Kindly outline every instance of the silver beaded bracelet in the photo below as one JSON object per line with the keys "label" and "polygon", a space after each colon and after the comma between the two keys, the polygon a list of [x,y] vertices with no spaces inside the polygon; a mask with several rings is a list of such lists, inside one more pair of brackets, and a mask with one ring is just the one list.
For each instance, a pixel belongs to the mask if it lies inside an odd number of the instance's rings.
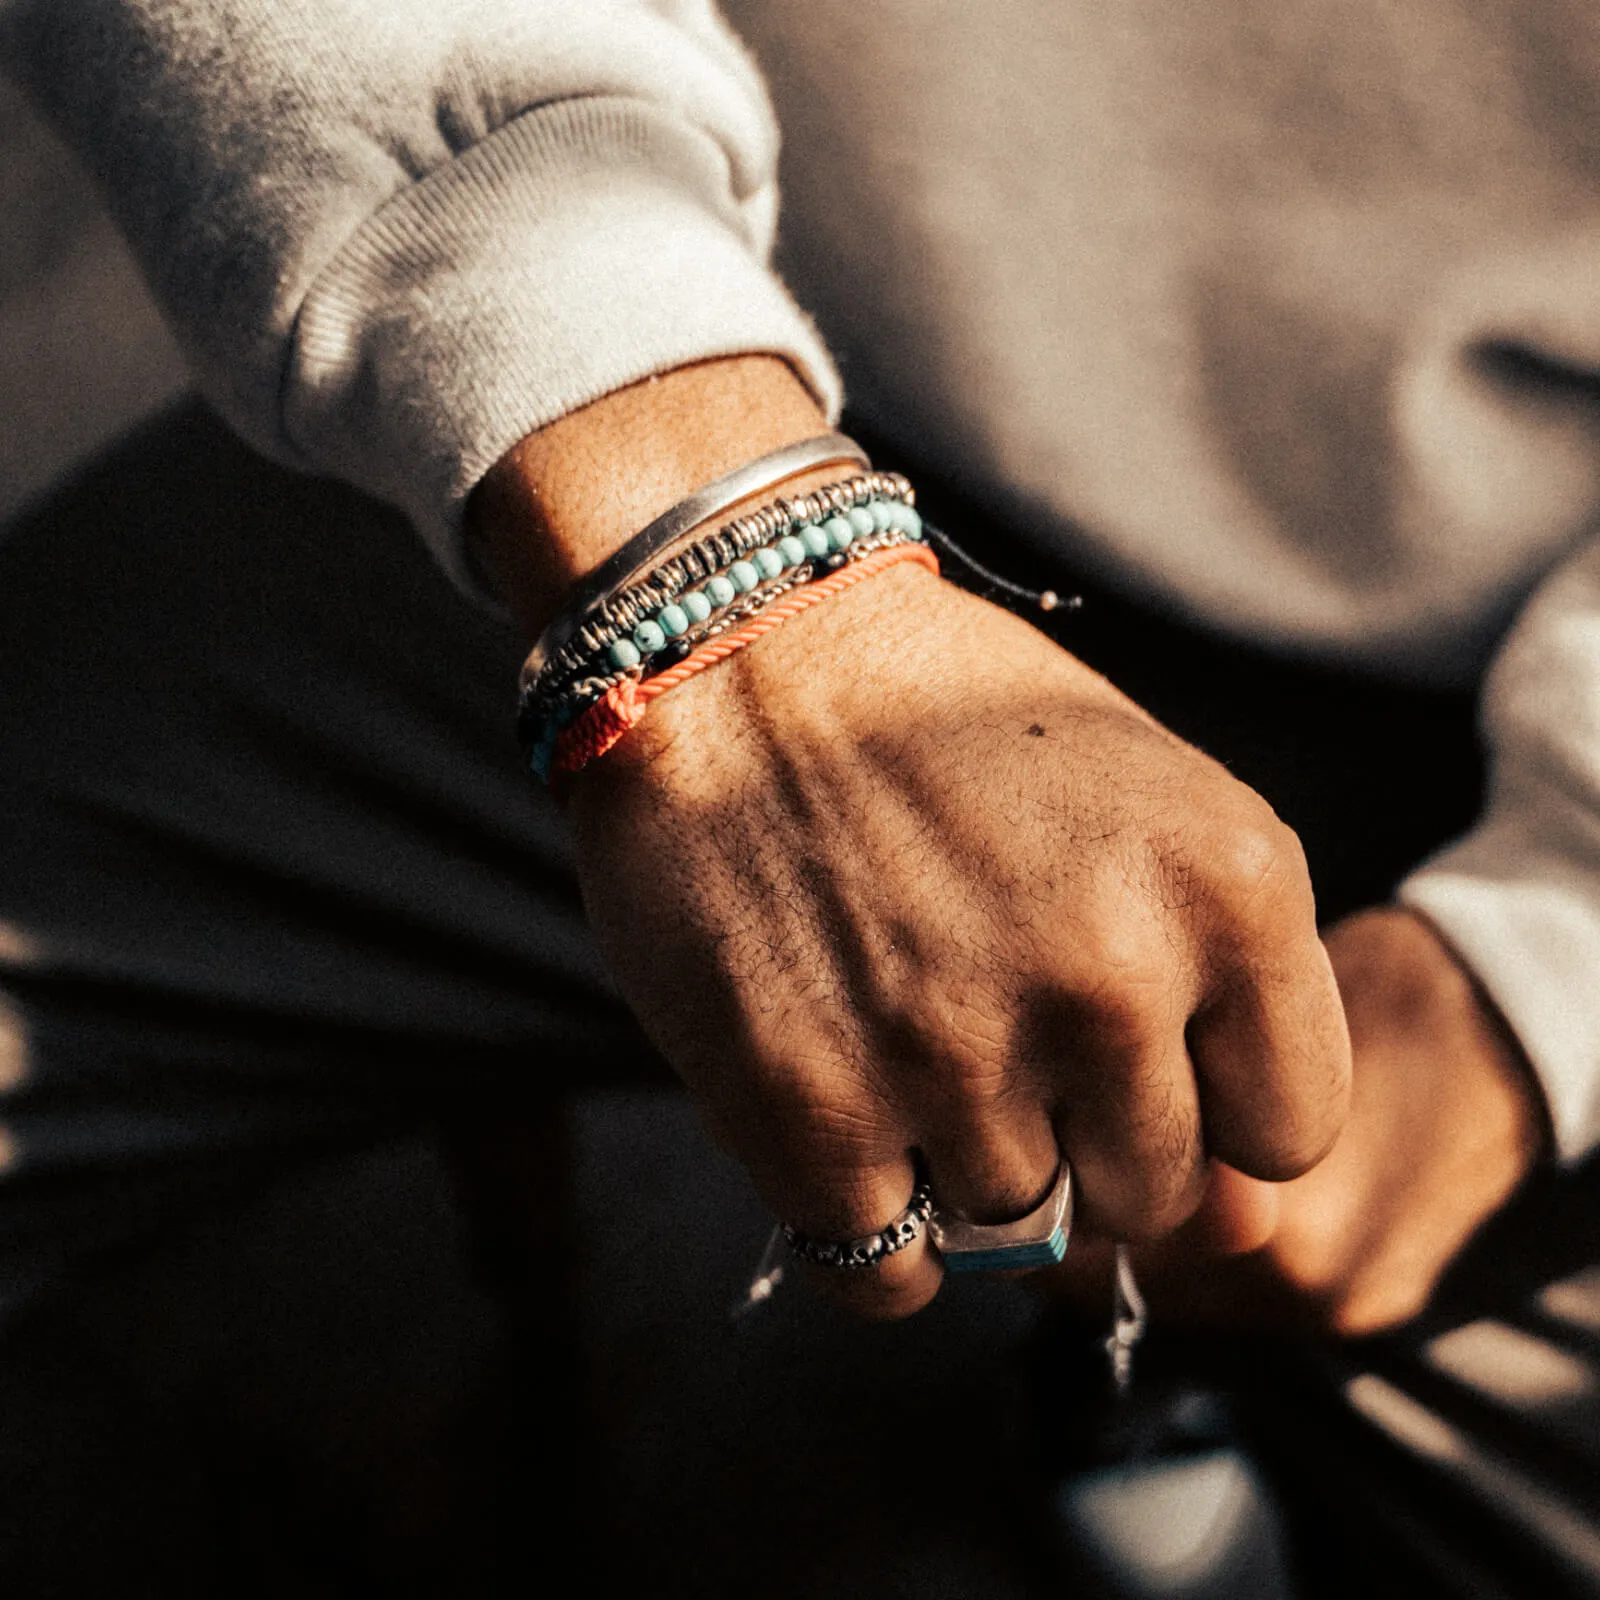
{"label": "silver beaded bracelet", "polygon": [[759,559],[759,552],[790,534],[875,505],[913,508],[915,498],[910,484],[898,474],[868,473],[791,499],[779,498],[680,550],[639,582],[608,598],[574,637],[533,672],[525,667],[522,679],[522,697],[548,700],[564,693],[577,680],[593,676],[613,646],[677,601],[694,585],[729,571],[745,558]]}
{"label": "silver beaded bracelet", "polygon": [[576,586],[565,609],[546,627],[529,656],[522,672],[525,686],[543,671],[548,662],[591,623],[610,601],[660,563],[672,549],[723,512],[806,471],[837,464],[852,464],[865,468],[871,465],[862,447],[840,433],[830,433],[793,444],[734,470],[679,502],[650,523]]}

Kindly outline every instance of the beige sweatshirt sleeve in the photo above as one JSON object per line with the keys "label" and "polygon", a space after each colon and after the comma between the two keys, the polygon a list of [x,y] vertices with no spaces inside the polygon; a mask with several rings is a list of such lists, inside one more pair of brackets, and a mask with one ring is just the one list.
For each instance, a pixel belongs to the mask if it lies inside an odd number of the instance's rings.
{"label": "beige sweatshirt sleeve", "polygon": [[1560,1155],[1577,1160],[1600,1142],[1600,542],[1569,559],[1542,584],[1513,629],[1486,682],[1483,717],[1492,757],[1491,797],[1482,819],[1470,833],[1406,880],[1400,898],[1430,918],[1480,978],[1522,1042],[1544,1087]]}
{"label": "beige sweatshirt sleeve", "polygon": [[838,410],[838,384],[821,341],[767,266],[776,212],[777,132],[758,73],[705,0],[79,0],[0,0],[3,60],[94,172],[206,394],[249,440],[280,460],[349,481],[405,509],[458,580],[466,577],[458,536],[464,498],[495,459],[530,430],[638,377],[715,355],[765,350],[787,357],[831,413]]}

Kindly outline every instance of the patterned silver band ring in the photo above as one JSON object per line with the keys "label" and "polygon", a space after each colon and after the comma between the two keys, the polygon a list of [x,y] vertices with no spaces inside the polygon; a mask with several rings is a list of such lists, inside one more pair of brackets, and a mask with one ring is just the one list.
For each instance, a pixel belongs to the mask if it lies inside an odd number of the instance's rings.
{"label": "patterned silver band ring", "polygon": [[813,1238],[787,1223],[781,1224],[782,1235],[790,1251],[801,1259],[821,1267],[838,1270],[872,1269],[887,1257],[909,1246],[923,1233],[933,1209],[932,1190],[926,1180],[919,1180],[905,1209],[881,1230],[863,1237],[840,1241]]}

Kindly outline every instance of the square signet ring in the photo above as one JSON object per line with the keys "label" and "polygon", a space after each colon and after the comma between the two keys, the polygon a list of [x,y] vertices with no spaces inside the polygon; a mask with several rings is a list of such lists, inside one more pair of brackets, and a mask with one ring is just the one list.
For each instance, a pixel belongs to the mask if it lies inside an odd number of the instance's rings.
{"label": "square signet ring", "polygon": [[933,1209],[927,1223],[929,1236],[949,1272],[1025,1270],[1055,1265],[1063,1259],[1071,1228],[1073,1205],[1071,1173],[1067,1162],[1062,1162],[1050,1192],[1040,1206],[1023,1218],[1003,1224],[981,1225]]}

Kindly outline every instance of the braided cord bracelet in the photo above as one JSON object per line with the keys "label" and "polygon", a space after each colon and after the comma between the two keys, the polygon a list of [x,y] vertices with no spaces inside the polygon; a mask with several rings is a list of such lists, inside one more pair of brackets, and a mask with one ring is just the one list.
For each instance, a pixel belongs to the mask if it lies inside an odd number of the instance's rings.
{"label": "braided cord bracelet", "polygon": [[567,778],[610,749],[642,720],[651,702],[732,655],[817,604],[901,562],[912,561],[939,575],[939,560],[924,543],[906,543],[879,550],[829,576],[807,583],[774,602],[741,629],[709,639],[682,661],[645,680],[626,678],[613,686],[557,737],[550,772],[553,781]]}
{"label": "braided cord bracelet", "polygon": [[[844,541],[821,543],[825,529],[808,528],[809,544],[796,537],[777,540],[777,549],[753,551],[747,580],[756,586],[739,593],[725,577],[719,594],[714,576],[700,592],[681,596],[681,613],[675,619],[664,615],[655,625],[659,638],[645,639],[653,647],[647,659],[632,641],[623,665],[617,663],[617,648],[587,663],[584,670],[547,688],[542,678],[524,692],[519,704],[518,731],[534,773],[547,779],[557,737],[596,700],[625,678],[643,678],[683,659],[709,638],[738,627],[788,592],[890,546],[922,540],[921,524],[910,507],[897,506],[904,519],[884,517],[882,527],[861,538],[847,526]],[[812,554],[813,548],[826,549],[826,555]]]}

